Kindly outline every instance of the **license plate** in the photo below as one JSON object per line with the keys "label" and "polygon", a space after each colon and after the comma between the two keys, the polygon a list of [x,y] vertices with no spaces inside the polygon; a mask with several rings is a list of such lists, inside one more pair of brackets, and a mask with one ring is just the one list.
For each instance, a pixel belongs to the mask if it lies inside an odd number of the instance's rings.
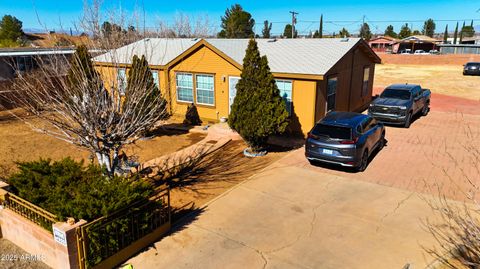
{"label": "license plate", "polygon": [[333,150],[328,149],[324,149],[321,151],[325,154],[332,155],[333,154]]}

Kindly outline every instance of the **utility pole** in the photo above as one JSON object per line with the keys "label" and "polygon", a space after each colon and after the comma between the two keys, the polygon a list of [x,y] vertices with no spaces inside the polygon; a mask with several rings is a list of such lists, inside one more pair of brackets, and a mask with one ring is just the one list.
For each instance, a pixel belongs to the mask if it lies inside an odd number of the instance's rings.
{"label": "utility pole", "polygon": [[294,11],[290,11],[290,12],[292,15],[292,38],[296,37],[295,36],[295,29],[296,19],[296,15],[300,14],[299,13]]}

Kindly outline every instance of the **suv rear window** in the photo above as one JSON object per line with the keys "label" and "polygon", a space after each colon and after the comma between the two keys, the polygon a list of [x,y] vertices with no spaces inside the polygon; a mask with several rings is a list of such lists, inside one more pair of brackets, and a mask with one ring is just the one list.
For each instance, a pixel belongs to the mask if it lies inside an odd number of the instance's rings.
{"label": "suv rear window", "polygon": [[409,100],[411,95],[410,91],[406,90],[401,90],[389,88],[388,88],[384,90],[384,92],[379,96],[382,98],[391,98],[405,100]]}
{"label": "suv rear window", "polygon": [[319,136],[325,136],[330,138],[339,139],[351,139],[352,133],[351,128],[347,127],[336,126],[330,125],[321,124],[317,124],[314,128],[311,133],[314,135]]}

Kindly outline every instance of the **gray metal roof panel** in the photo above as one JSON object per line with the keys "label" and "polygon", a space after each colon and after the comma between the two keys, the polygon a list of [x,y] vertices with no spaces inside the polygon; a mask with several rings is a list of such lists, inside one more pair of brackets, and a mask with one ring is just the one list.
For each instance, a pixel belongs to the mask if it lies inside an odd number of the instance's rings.
{"label": "gray metal roof panel", "polygon": [[165,65],[201,40],[201,39],[171,38],[147,38],[119,48],[111,50],[104,54],[94,57],[93,61],[102,62],[111,62],[125,64],[130,64],[134,55],[145,55],[148,62],[152,65]]}
{"label": "gray metal roof panel", "polygon": [[[266,55],[268,59],[271,72],[284,73],[319,75],[323,75],[329,71],[342,57],[360,41],[360,38],[338,39],[327,39],[278,39],[272,42],[270,39],[256,39],[261,55]],[[201,40],[202,39],[184,39],[151,38],[141,40],[99,56],[95,57],[93,61],[123,63],[129,64],[133,55],[146,55],[147,59],[151,65],[165,65]],[[243,60],[249,39],[204,39],[210,44],[231,58],[239,64],[243,64]]]}

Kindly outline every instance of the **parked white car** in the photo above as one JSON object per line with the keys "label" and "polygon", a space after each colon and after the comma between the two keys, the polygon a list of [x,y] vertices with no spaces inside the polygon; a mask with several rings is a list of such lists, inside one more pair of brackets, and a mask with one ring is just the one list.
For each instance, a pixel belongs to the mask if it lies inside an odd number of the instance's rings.
{"label": "parked white car", "polygon": [[414,55],[429,55],[429,53],[424,51],[425,50],[415,50]]}

